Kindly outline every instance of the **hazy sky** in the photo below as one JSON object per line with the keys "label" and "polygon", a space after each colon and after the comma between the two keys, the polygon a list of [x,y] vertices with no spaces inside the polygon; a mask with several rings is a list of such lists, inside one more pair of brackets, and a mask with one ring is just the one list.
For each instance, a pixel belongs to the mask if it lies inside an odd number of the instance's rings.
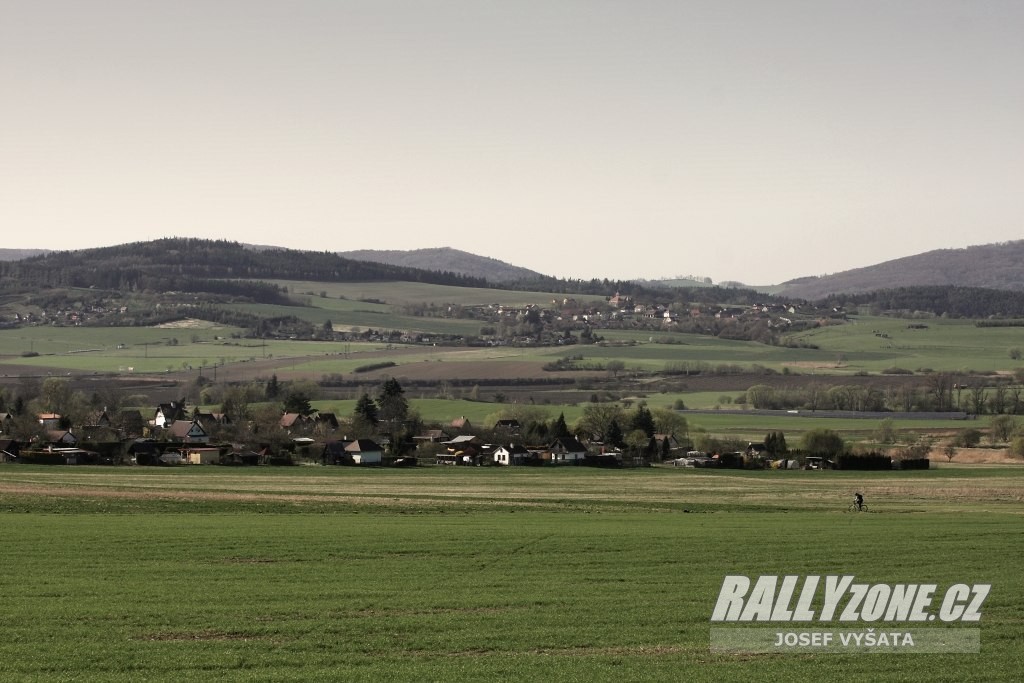
{"label": "hazy sky", "polygon": [[664,0],[364,0],[0,0],[0,246],[71,249],[172,236],[200,236],[315,250],[402,249],[450,246],[561,277],[654,278],[686,273],[758,285],[859,267],[925,251],[1024,238],[1024,5],[1021,0]]}

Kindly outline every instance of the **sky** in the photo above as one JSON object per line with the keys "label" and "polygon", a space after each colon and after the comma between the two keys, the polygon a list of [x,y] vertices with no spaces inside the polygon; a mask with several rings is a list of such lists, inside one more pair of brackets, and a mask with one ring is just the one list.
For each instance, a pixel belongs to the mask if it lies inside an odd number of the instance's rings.
{"label": "sky", "polygon": [[364,0],[0,0],[0,248],[78,249],[181,235],[321,251],[452,247],[564,278],[659,278],[690,275],[759,285],[836,272],[928,251],[1024,239],[1024,3],[1019,0]]}

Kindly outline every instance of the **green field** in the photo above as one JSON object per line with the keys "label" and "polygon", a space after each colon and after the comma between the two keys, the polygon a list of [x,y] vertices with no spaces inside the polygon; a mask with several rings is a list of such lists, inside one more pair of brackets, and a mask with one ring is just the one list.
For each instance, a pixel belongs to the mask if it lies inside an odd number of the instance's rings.
{"label": "green field", "polygon": [[[9,680],[561,680],[741,680],[874,681],[1017,680],[1024,664],[1019,646],[1024,634],[1019,558],[1024,469],[952,466],[914,473],[784,472],[721,472],[660,468],[644,470],[421,468],[412,471],[344,468],[77,468],[0,465],[0,596],[0,679]],[[982,610],[980,654],[724,654],[709,651],[710,616],[724,576],[855,574],[864,583],[992,583],[992,592]],[[845,506],[853,490],[864,491],[872,512],[847,514]]]}

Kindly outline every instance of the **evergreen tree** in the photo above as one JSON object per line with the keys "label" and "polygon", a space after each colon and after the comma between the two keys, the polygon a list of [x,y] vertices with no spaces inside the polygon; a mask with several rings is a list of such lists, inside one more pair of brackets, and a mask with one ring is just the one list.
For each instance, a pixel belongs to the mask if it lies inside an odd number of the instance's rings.
{"label": "evergreen tree", "polygon": [[356,403],[353,414],[355,422],[364,427],[371,427],[376,425],[378,421],[378,413],[377,404],[370,398],[368,394],[363,393]]}
{"label": "evergreen tree", "polygon": [[289,413],[299,413],[303,415],[310,415],[313,411],[309,397],[304,393],[300,391],[289,392],[284,401],[284,412]]}
{"label": "evergreen tree", "polygon": [[380,390],[376,401],[377,413],[376,418],[383,422],[392,423],[402,423],[406,418],[409,411],[408,402],[404,395],[404,390],[398,381],[392,377],[385,381]]}
{"label": "evergreen tree", "polygon": [[624,433],[616,420],[612,420],[607,430],[605,437],[605,441],[610,445],[616,447],[622,447],[624,444]]}
{"label": "evergreen tree", "polygon": [[655,433],[655,424],[653,416],[650,410],[645,405],[641,404],[637,408],[632,417],[630,425],[630,429],[643,431],[648,438],[652,437]]}
{"label": "evergreen tree", "polygon": [[564,417],[564,412],[560,413],[551,430],[554,437],[560,437],[569,436],[570,432]]}
{"label": "evergreen tree", "polygon": [[280,392],[280,386],[276,374],[273,374],[269,381],[267,383],[265,390],[265,399],[272,400],[276,399]]}

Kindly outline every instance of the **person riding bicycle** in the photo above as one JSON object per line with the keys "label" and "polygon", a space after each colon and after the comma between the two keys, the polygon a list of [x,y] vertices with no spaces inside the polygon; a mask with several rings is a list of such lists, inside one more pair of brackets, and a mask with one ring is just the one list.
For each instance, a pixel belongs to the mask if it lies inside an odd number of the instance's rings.
{"label": "person riding bicycle", "polygon": [[864,506],[864,496],[859,492],[854,493],[854,504],[857,510],[862,510]]}

